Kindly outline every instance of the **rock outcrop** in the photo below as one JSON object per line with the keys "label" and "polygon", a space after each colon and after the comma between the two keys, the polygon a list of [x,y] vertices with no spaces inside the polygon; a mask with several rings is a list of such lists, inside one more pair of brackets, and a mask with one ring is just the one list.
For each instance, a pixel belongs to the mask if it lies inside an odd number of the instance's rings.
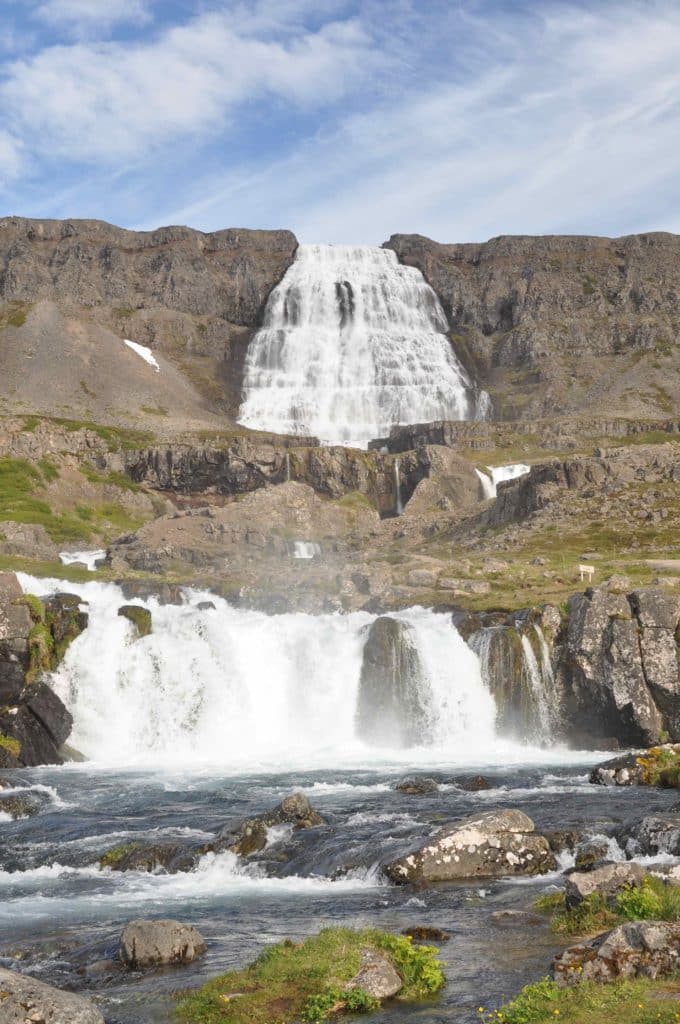
{"label": "rock outcrop", "polygon": [[471,817],[441,830],[416,851],[386,865],[384,870],[389,879],[398,884],[449,881],[477,878],[496,878],[505,876],[542,874],[555,868],[556,862],[546,839],[535,833],[533,821],[520,810],[508,809]]}
{"label": "rock outcrop", "polygon": [[86,617],[79,609],[79,599],[71,595],[58,595],[43,604],[35,598],[25,598],[15,574],[0,572],[0,767],[36,766],[43,764],[60,764],[63,760],[60,749],[71,734],[72,717],[59,698],[41,678],[41,674],[54,668],[58,664],[70,643],[87,622]]}
{"label": "rock outcrop", "polygon": [[418,235],[393,235],[386,245],[396,251],[402,262],[419,268],[441,299],[449,319],[452,343],[462,361],[491,393],[496,418],[507,419],[564,414],[598,407],[604,399],[611,414],[648,416],[655,405],[660,415],[678,407],[678,391],[668,387],[668,375],[678,364],[676,296],[680,290],[680,237],[656,232],[613,239],[577,236],[502,236],[480,244],[440,244]]}
{"label": "rock outcrop", "polygon": [[554,977],[559,985],[574,985],[585,981],[608,982],[639,977],[654,979],[674,974],[680,964],[680,924],[660,921],[639,921],[621,925],[609,932],[599,936],[588,943],[572,946],[554,959],[552,967]]}
{"label": "rock outcrop", "polygon": [[568,910],[575,908],[589,896],[596,894],[608,902],[614,902],[615,898],[621,891],[640,886],[647,874],[639,864],[610,862],[595,866],[590,870],[572,870],[566,874],[565,901]]}
{"label": "rock outcrop", "polygon": [[376,619],[368,630],[364,648],[356,714],[356,731],[358,736],[373,745],[397,748],[417,745],[427,741],[429,723],[426,696],[427,677],[422,668],[417,647],[413,638],[413,627],[402,621],[385,616]]}
{"label": "rock outcrop", "polygon": [[191,962],[207,950],[207,946],[203,938],[195,928],[174,920],[143,920],[139,919],[129,923],[123,931],[120,942],[120,958],[124,965],[131,969],[142,970],[158,966],[184,964]]}
{"label": "rock outcrop", "polygon": [[49,1024],[104,1024],[104,1017],[89,1000],[78,995],[60,990],[36,980],[31,977],[0,968],[0,1021],[4,1024],[26,1024],[30,1022]]}

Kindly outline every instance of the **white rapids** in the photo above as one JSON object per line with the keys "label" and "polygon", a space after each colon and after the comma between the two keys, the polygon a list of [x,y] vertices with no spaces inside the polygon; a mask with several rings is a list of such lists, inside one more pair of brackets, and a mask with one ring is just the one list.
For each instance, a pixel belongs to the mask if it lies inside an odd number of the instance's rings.
{"label": "white rapids", "polygon": [[300,245],[295,260],[268,300],[263,327],[250,342],[244,370],[244,398],[238,419],[244,426],[280,433],[317,436],[323,443],[365,446],[369,440],[386,436],[392,426],[411,423],[486,418],[490,407],[488,396],[476,388],[456,357],[447,335],[449,327],[439,300],[418,269],[401,265],[393,251],[375,247]]}

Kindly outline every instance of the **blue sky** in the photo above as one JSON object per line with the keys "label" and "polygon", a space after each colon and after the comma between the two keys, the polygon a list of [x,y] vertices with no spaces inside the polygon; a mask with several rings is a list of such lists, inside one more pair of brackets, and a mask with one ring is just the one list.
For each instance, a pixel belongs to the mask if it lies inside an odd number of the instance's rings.
{"label": "blue sky", "polygon": [[35,217],[97,217],[136,229],[181,222],[206,230],[231,226],[292,228],[303,241],[379,243],[395,232],[419,232],[443,241],[472,241],[506,233],[586,233],[614,235],[643,230],[680,230],[680,4],[675,0],[532,0],[168,0],[0,0],[0,212]]}

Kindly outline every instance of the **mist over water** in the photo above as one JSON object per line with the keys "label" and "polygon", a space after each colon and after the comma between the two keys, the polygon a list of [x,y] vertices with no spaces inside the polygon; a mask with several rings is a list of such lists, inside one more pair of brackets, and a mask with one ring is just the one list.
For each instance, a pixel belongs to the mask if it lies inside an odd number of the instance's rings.
{"label": "mist over water", "polygon": [[244,371],[244,399],[238,419],[244,426],[283,433],[316,436],[324,443],[366,445],[369,440],[386,436],[393,425],[448,419],[457,420],[484,418],[489,410],[488,395],[477,390],[457,359],[447,336],[448,323],[438,298],[418,269],[400,265],[393,250],[365,247],[301,245],[294,262],[268,300],[264,325],[250,343]]}

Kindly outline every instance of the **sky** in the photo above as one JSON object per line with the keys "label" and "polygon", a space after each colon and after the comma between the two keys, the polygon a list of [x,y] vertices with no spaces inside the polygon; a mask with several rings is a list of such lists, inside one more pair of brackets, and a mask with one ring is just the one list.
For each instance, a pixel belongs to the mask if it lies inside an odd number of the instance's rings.
{"label": "sky", "polygon": [[92,217],[143,230],[166,224],[187,224],[205,231],[228,227],[289,228],[304,242],[379,244],[395,233],[418,232],[443,242],[478,241],[501,234],[578,233],[616,235],[649,230],[680,231],[680,8],[678,0],[159,0],[0,0],[0,215],[67,218]]}

